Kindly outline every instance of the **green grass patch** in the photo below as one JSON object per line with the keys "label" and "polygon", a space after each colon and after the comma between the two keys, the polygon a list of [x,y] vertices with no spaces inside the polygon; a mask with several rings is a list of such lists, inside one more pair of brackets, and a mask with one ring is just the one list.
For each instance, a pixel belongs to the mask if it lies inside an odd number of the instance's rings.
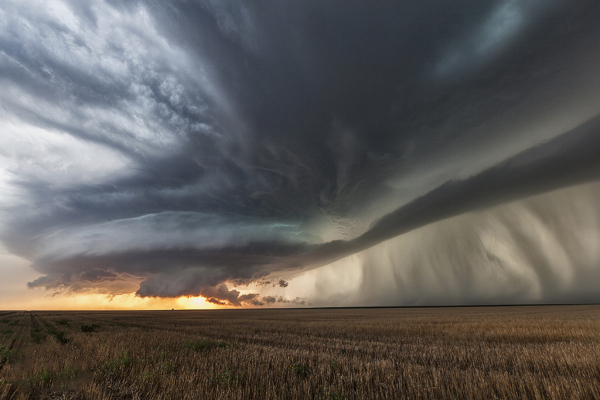
{"label": "green grass patch", "polygon": [[154,379],[155,378],[153,374],[149,372],[143,372],[145,373],[141,373],[138,377],[138,381],[142,384],[145,385],[149,385],[153,383]]}
{"label": "green grass patch", "polygon": [[232,342],[222,341],[220,341],[217,345],[218,348],[235,348],[236,346],[236,344]]}
{"label": "green grass patch", "polygon": [[289,367],[296,375],[301,376],[307,376],[310,371],[310,369],[308,365],[300,363],[296,363],[289,366]]}
{"label": "green grass patch", "polygon": [[57,340],[58,343],[64,345],[70,342],[70,339],[66,336],[66,332],[62,331],[52,332],[53,337]]}
{"label": "green grass patch", "polygon": [[198,352],[206,351],[212,349],[216,347],[216,343],[212,341],[208,340],[203,340],[199,341],[188,341],[185,343],[185,347],[191,350]]}
{"label": "green grass patch", "polygon": [[13,354],[11,350],[4,347],[5,346],[0,346],[0,364],[3,364],[9,362],[12,358]]}
{"label": "green grass patch", "polygon": [[46,336],[47,336],[46,332],[40,328],[35,327],[31,331],[31,338],[34,343],[39,344],[40,344],[46,340]]}
{"label": "green grass patch", "polygon": [[215,377],[211,377],[209,380],[212,384],[231,386],[236,386],[241,384],[243,379],[245,376],[245,371],[234,374],[226,365],[225,372],[219,374]]}
{"label": "green grass patch", "polygon": [[45,368],[43,370],[29,377],[29,381],[30,381],[32,385],[46,388],[51,386],[56,378],[56,373]]}
{"label": "green grass patch", "polygon": [[62,378],[65,379],[71,379],[69,380],[75,379],[78,373],[78,372],[77,368],[70,366],[68,366],[59,371],[58,375]]}
{"label": "green grass patch", "polygon": [[132,366],[134,361],[128,350],[126,350],[123,355],[110,360],[100,367],[100,375],[103,376],[117,371],[121,371],[129,368]]}
{"label": "green grass patch", "polygon": [[98,324],[92,324],[88,325],[81,325],[78,329],[82,332],[86,332],[88,333],[96,331],[101,326]]}

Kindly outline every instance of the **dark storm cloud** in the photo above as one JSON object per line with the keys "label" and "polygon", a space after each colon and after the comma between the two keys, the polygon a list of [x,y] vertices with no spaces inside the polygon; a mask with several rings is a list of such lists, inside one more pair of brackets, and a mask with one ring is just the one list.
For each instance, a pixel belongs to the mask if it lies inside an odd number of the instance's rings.
{"label": "dark storm cloud", "polygon": [[[8,193],[2,201],[3,221],[0,239],[14,252],[35,261],[34,268],[47,275],[29,284],[33,287],[82,289],[106,285],[125,277],[140,283],[139,296],[201,295],[230,305],[274,303],[269,299],[224,292],[222,282],[247,283],[275,272],[322,265],[428,223],[454,215],[598,177],[598,122],[583,122],[599,111],[597,66],[600,7],[594,2],[529,1],[401,2],[374,5],[350,1],[319,2],[145,1],[40,2],[9,2],[3,5],[0,28],[0,115],[3,119],[2,186]],[[565,113],[568,128],[532,129],[559,110]],[[574,112],[583,101],[591,110],[584,116]],[[474,157],[457,155],[470,147]],[[514,127],[517,113],[524,128]]]}
{"label": "dark storm cloud", "polygon": [[426,194],[375,221],[367,232],[355,239],[345,242],[332,242],[324,245],[309,256],[319,260],[320,264],[328,263],[373,246],[381,242],[433,222],[471,211],[479,210],[562,187],[600,179],[600,168],[598,158],[600,150],[600,115],[579,127],[548,142],[527,150],[499,164],[465,180],[449,181]]}
{"label": "dark storm cloud", "polygon": [[[38,270],[54,274],[32,282],[30,286],[56,287],[62,285],[73,286],[72,279],[81,279],[80,273],[89,274],[91,283],[101,274],[128,273],[149,278],[142,282],[137,293],[142,296],[172,297],[198,294],[202,288],[213,287],[224,281],[247,282],[258,279],[272,272],[325,265],[427,224],[467,212],[485,208],[562,187],[590,181],[600,178],[597,156],[600,152],[600,115],[574,130],[524,152],[465,180],[450,181],[379,219],[362,235],[350,241],[335,241],[324,244],[293,243],[280,241],[254,242],[243,237],[243,228],[236,226],[230,229],[213,227],[213,237],[224,236],[216,242],[206,243],[207,237],[197,241],[193,239],[186,245],[197,249],[182,248],[148,251],[140,249],[125,251],[113,244],[104,250],[100,230],[95,231],[94,240],[96,255],[82,254],[65,256],[67,249],[58,250],[58,259],[39,258]],[[259,225],[248,230],[251,235],[268,236]],[[223,295],[212,294],[209,296],[234,305],[240,305]],[[151,221],[157,228],[170,227],[170,220]],[[143,236],[143,244],[153,246],[152,236]],[[174,245],[182,246],[186,243],[182,238],[172,238]],[[192,222],[195,216],[189,215],[182,219],[194,227]],[[161,238],[154,246],[172,246]],[[289,283],[280,278],[276,283],[284,289]],[[60,240],[70,244],[79,242],[72,238]],[[135,246],[134,240],[128,239],[127,246]],[[182,231],[182,226],[168,231]],[[276,233],[280,235],[285,232],[279,228]],[[143,229],[147,230],[149,225],[143,223]]]}
{"label": "dark storm cloud", "polygon": [[258,306],[264,305],[264,303],[260,301],[257,294],[245,294],[241,295],[239,291],[235,290],[229,290],[226,285],[222,284],[215,287],[207,287],[202,290],[201,295],[205,297],[209,302],[220,305],[227,305],[240,306],[243,304]]}

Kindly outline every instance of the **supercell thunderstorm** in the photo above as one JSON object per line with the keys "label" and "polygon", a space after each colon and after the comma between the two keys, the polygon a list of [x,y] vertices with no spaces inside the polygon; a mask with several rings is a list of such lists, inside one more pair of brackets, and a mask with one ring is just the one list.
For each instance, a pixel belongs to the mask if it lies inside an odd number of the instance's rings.
{"label": "supercell thunderstorm", "polygon": [[600,295],[600,150],[600,48],[599,5],[592,1],[465,1],[459,5],[437,0],[371,5],[361,2],[130,1],[7,0],[0,7],[0,242],[12,253],[30,261],[42,276],[27,285],[62,292],[100,291],[109,295],[128,293],[156,297],[201,296],[222,305],[391,305],[597,302]]}

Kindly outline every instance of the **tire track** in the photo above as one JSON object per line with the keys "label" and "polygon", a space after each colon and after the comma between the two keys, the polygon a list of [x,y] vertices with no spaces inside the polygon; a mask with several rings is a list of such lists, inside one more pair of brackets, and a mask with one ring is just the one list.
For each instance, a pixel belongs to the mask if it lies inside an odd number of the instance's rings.
{"label": "tire track", "polygon": [[[6,328],[13,335],[13,328],[21,323],[21,318],[19,318],[19,313],[15,312],[10,312],[8,313],[4,313],[4,315],[0,316],[0,331],[4,331],[4,333],[7,333]],[[4,345],[5,337],[0,342],[0,346]],[[16,313],[17,318],[13,319]]]}
{"label": "tire track", "polygon": [[43,328],[43,325],[40,318],[36,314],[30,313],[30,337],[32,342],[37,344],[41,344],[42,342],[46,340],[46,333]]}
{"label": "tire track", "polygon": [[16,314],[18,314],[18,312],[14,311],[11,311],[7,312],[0,312],[0,321],[2,321]]}
{"label": "tire track", "polygon": [[40,342],[44,340],[49,335],[53,337],[58,343],[63,345],[69,343],[70,340],[66,337],[66,331],[59,331],[54,324],[39,316],[35,315],[32,321],[35,323],[36,327],[32,329],[33,334],[31,338]]}
{"label": "tire track", "polygon": [[118,327],[136,328],[141,329],[147,329],[165,331],[177,331],[177,328],[169,326],[156,325],[152,325],[145,321],[137,322],[132,322],[122,321],[116,322],[108,319],[93,317],[79,315],[78,318],[91,321],[97,322],[101,322],[105,324],[105,326]]}
{"label": "tire track", "polygon": [[21,318],[17,319],[18,324],[14,326],[19,326],[19,328],[13,335],[10,340],[9,345],[2,349],[0,356],[0,372],[10,359],[13,352],[19,350],[22,344],[23,340],[24,333],[27,327],[26,319],[24,313],[17,313],[21,314]]}

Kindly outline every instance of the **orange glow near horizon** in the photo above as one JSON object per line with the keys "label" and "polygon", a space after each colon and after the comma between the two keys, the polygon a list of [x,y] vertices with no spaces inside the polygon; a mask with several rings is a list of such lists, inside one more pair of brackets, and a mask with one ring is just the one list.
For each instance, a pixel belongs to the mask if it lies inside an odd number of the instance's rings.
{"label": "orange glow near horizon", "polygon": [[142,298],[135,295],[135,293],[131,293],[110,297],[104,294],[74,294],[64,295],[60,294],[53,296],[44,294],[40,295],[35,295],[20,299],[13,302],[0,305],[0,309],[21,310],[149,310],[172,309],[211,309],[226,308],[207,302],[202,296],[194,297],[164,298]]}
{"label": "orange glow near horizon", "polygon": [[178,308],[189,309],[209,309],[228,308],[226,307],[221,307],[212,303],[207,302],[205,298],[201,296],[195,297],[180,297],[175,300],[181,306]]}
{"label": "orange glow near horizon", "polygon": [[157,298],[136,296],[134,291],[112,297],[101,293],[58,293],[53,295],[53,291],[40,288],[29,289],[25,282],[34,281],[43,275],[31,268],[31,262],[7,252],[0,242],[0,275],[4,279],[0,279],[0,310],[130,310],[199,309],[213,309],[234,308],[238,307],[216,305],[209,302],[202,296],[183,296],[176,298]]}

